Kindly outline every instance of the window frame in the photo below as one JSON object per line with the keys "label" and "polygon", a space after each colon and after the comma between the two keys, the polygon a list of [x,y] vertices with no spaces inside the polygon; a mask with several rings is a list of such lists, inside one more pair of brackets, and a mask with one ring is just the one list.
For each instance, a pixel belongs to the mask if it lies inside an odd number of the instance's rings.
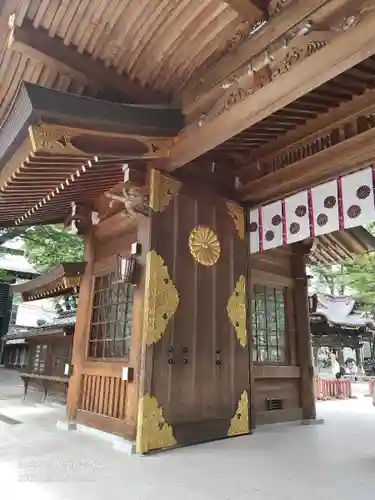
{"label": "window frame", "polygon": [[[287,288],[279,285],[262,284],[254,283],[252,287],[252,293],[250,298],[251,302],[251,316],[252,354],[252,359],[253,363],[261,365],[268,365],[283,366],[289,364],[289,348],[287,340],[288,333],[287,328],[287,313],[288,309],[287,304]],[[260,347],[259,343],[260,335],[260,331],[254,332],[253,325],[253,320],[256,316],[256,311],[254,311],[253,304],[256,306],[256,298],[259,294],[255,292],[256,288],[263,288],[262,297],[265,302],[264,307],[265,319],[266,347],[267,354],[271,348],[276,348],[278,356],[282,352],[282,359],[278,361],[270,359],[269,358],[263,361],[259,361]],[[271,343],[271,338],[272,330],[268,328],[267,299],[269,292],[272,292],[274,308],[271,314],[275,314],[276,334],[276,344]],[[279,330],[278,323],[278,317],[276,305],[276,294],[281,292],[284,318],[283,328]],[[280,348],[279,338],[283,338],[283,346]],[[256,354],[256,359],[254,359],[254,354]]]}
{"label": "window frame", "polygon": [[[98,357],[90,355],[90,345],[92,341],[91,338],[93,322],[95,291],[95,283],[98,278],[109,277],[114,274],[114,268],[109,268],[103,269],[92,275],[90,308],[88,312],[88,329],[86,347],[86,355],[85,357],[87,361],[97,363],[103,362],[108,363],[120,363],[125,364],[129,362],[132,345],[132,330],[133,318],[134,296],[134,289],[131,290],[131,304],[132,318],[130,322],[129,350],[122,357],[116,356],[98,356]],[[133,285],[124,283],[124,285],[131,287]],[[105,343],[104,338],[103,341]]]}
{"label": "window frame", "polygon": [[[251,293],[248,298],[250,339],[251,345],[251,364],[258,366],[272,366],[277,367],[294,366],[296,363],[295,340],[295,305],[294,301],[295,285],[295,281],[293,278],[255,269],[253,269],[251,275],[249,285],[249,289]],[[279,362],[268,360],[263,362],[253,359],[254,353],[256,349],[256,345],[253,334],[253,299],[255,286],[259,286],[284,290],[284,314],[285,322],[284,343],[285,357],[284,361]]]}

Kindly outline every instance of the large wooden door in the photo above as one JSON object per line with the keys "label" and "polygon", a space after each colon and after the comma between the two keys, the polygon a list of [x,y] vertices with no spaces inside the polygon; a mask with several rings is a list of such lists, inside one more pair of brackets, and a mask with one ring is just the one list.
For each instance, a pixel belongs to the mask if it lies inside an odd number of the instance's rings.
{"label": "large wooden door", "polygon": [[147,258],[145,301],[143,394],[139,404],[137,446],[141,453],[174,445],[185,445],[249,432],[249,355],[246,327],[245,295],[246,249],[244,238],[244,217],[242,207],[192,185],[184,184],[153,171],[150,186],[150,251]]}

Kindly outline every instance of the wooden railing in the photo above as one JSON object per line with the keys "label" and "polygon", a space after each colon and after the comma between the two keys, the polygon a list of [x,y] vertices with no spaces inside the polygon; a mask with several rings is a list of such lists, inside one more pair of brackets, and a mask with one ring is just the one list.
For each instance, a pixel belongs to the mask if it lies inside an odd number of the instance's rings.
{"label": "wooden railing", "polygon": [[316,377],[316,398],[323,401],[333,399],[345,399],[352,398],[352,385],[350,380],[329,380]]}

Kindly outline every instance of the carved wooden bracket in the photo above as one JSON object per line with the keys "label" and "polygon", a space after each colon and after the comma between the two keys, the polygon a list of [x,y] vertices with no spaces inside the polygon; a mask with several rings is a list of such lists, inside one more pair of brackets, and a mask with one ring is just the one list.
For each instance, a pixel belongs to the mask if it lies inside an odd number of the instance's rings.
{"label": "carved wooden bracket", "polygon": [[148,210],[148,196],[142,192],[142,188],[134,187],[123,187],[121,191],[121,195],[116,194],[112,192],[106,192],[105,196],[111,200],[109,206],[111,209],[115,201],[122,203],[124,205],[124,209],[121,214],[128,217],[136,217],[137,213],[141,213],[147,216]]}
{"label": "carved wooden bracket", "polygon": [[124,177],[124,182],[116,186],[112,189],[104,193],[105,197],[110,200],[109,205],[109,209],[113,208],[115,202],[123,203],[124,208],[121,214],[127,217],[135,217],[137,213],[148,214],[148,196],[146,193],[146,177],[145,172],[140,171],[135,168],[128,165],[123,165]]}
{"label": "carved wooden bracket", "polygon": [[93,211],[88,207],[84,205],[73,203],[72,204],[71,212],[64,222],[64,227],[66,228],[70,227],[73,233],[80,235],[85,235],[93,225],[97,225],[100,221],[99,216],[97,212]]}

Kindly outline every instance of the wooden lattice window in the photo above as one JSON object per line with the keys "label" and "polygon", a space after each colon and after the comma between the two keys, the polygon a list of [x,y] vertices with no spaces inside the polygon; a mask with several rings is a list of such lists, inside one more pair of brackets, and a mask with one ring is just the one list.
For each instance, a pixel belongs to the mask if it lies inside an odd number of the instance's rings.
{"label": "wooden lattice window", "polygon": [[256,285],[253,287],[252,304],[252,324],[253,346],[253,361],[260,363],[286,363],[285,338],[285,289]]}
{"label": "wooden lattice window", "polygon": [[128,355],[130,350],[131,338],[133,287],[125,283],[116,283],[113,275],[103,275],[95,278],[94,286],[91,327],[88,353],[89,357],[102,358],[122,358]]}

